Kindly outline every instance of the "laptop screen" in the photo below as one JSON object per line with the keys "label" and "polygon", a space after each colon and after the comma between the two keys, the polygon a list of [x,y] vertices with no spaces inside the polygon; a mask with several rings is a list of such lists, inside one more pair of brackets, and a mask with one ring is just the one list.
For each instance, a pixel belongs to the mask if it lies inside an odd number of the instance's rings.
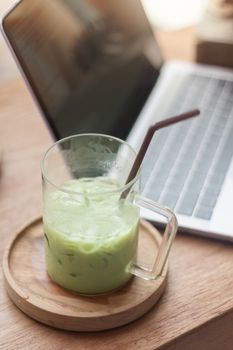
{"label": "laptop screen", "polygon": [[125,139],[144,104],[157,78],[161,60],[160,53],[140,1],[136,0],[119,0],[115,1],[103,0],[42,0],[38,1],[30,0],[23,0],[4,18],[3,27],[9,42],[43,112],[45,118],[57,139],[63,138],[72,134],[90,132],[109,134]]}

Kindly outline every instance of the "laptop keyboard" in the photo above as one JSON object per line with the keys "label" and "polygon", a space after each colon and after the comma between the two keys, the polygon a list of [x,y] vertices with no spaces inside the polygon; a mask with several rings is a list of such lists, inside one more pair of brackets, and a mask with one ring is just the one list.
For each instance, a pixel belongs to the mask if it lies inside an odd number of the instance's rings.
{"label": "laptop keyboard", "polygon": [[233,150],[233,81],[226,81],[221,79],[211,78],[193,74],[189,75],[181,84],[164,116],[168,117],[193,108],[198,108],[202,111],[199,117],[168,127],[157,132],[146,155],[143,166],[142,181],[143,193],[154,200],[169,207],[179,214],[190,216],[207,220],[210,219],[232,158]]}

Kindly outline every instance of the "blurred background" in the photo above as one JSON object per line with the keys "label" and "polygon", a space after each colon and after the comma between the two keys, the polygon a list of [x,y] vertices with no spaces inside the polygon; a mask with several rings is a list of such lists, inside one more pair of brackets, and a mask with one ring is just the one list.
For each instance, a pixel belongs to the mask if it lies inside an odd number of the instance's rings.
{"label": "blurred background", "polygon": [[[149,19],[153,27],[156,28],[158,42],[161,43],[161,49],[165,58],[169,59],[169,48],[163,47],[164,37],[172,35],[174,36],[173,45],[177,46],[177,58],[179,58],[179,52],[182,52],[182,57],[184,57],[184,50],[188,61],[194,55],[190,51],[191,43],[187,42],[185,46],[180,40],[176,42],[176,33],[179,33],[179,39],[180,37],[180,32],[186,28],[192,31],[193,26],[197,24],[202,16],[206,6],[207,0],[156,0],[158,1],[150,0],[143,0],[143,4],[147,13]],[[4,40],[0,34],[0,84],[10,79],[17,77],[19,73],[4,41]],[[0,16],[2,16],[14,1],[15,0],[0,0]]]}
{"label": "blurred background", "polygon": [[[147,14],[149,20],[156,33],[157,40],[163,56],[165,60],[172,58],[179,59],[181,58],[190,61],[195,60],[199,62],[229,67],[233,68],[233,0],[142,0],[143,5]],[[0,84],[19,75],[18,70],[11,56],[1,35],[0,36]],[[15,0],[0,0],[0,17],[1,17]]]}
{"label": "blurred background", "polygon": [[[2,36],[1,34],[0,36],[0,84],[7,81],[7,80],[12,79],[19,75],[18,71],[6,45]],[[0,0],[0,17],[3,17],[2,16],[6,10],[14,1],[10,0]]]}

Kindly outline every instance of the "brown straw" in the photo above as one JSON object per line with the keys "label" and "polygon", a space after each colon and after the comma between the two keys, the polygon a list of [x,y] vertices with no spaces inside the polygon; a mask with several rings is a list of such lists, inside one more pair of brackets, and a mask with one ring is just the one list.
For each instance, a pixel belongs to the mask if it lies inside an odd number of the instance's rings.
{"label": "brown straw", "polygon": [[[149,127],[149,128],[141,146],[127,179],[126,184],[133,180],[137,173],[140,167],[153,136],[155,132],[159,129],[169,126],[173,124],[199,115],[200,111],[197,109],[195,109],[167,119],[160,121]],[[121,198],[125,198],[128,193],[128,189],[122,193],[122,194]]]}

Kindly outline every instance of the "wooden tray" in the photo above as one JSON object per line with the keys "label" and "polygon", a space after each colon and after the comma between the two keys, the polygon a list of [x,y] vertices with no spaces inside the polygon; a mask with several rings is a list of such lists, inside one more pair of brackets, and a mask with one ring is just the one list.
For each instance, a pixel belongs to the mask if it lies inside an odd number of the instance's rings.
{"label": "wooden tray", "polygon": [[[19,309],[32,318],[47,325],[62,329],[76,331],[97,331],[104,330],[124,325],[138,318],[148,311],[158,300],[165,289],[167,273],[167,267],[166,265],[162,276],[154,281],[148,281],[135,277],[126,285],[122,289],[105,295],[97,296],[77,296],[53,283],[47,274],[44,258],[42,222],[40,218],[23,228],[13,239],[5,251],[3,259],[3,269],[5,280],[5,285],[9,296]],[[139,260],[145,266],[152,266],[155,258],[156,250],[161,241],[161,237],[157,230],[150,224],[142,220],[140,224],[139,256]]]}

